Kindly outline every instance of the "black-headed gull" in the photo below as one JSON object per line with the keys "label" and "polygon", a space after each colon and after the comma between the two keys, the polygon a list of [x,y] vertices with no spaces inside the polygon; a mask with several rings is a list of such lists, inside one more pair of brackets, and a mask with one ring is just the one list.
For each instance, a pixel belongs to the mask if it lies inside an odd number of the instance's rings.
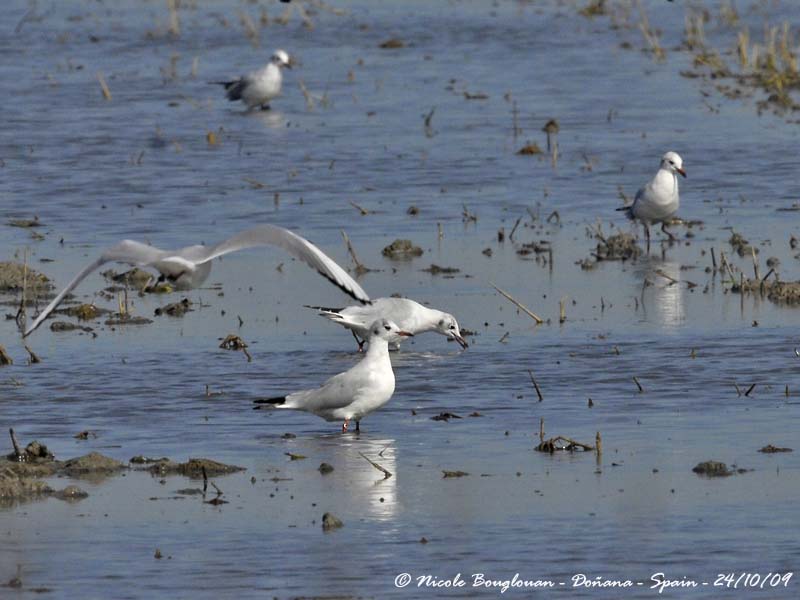
{"label": "black-headed gull", "polygon": [[282,68],[292,68],[292,63],[288,53],[278,48],[274,53],[267,64],[262,68],[233,80],[211,82],[225,87],[227,99],[231,101],[241,100],[250,110],[258,106],[263,110],[269,110],[269,102],[280,94],[282,85]]}
{"label": "black-headed gull", "polygon": [[647,243],[649,247],[650,235],[649,225],[662,222],[662,230],[672,242],[676,239],[674,235],[666,229],[666,223],[677,211],[679,207],[679,189],[677,175],[688,176],[682,166],[682,159],[677,153],[670,151],[662,156],[659,169],[653,179],[637,191],[634,202],[629,206],[616,209],[626,212],[627,216],[632,219],[639,220],[644,225]]}
{"label": "black-headed gull", "polygon": [[369,346],[364,358],[347,371],[331,377],[321,387],[292,393],[284,396],[255,400],[256,409],[266,405],[281,409],[289,409],[309,412],[329,421],[343,420],[342,433],[347,431],[351,420],[355,420],[356,426],[355,430],[359,431],[362,418],[386,404],[393,395],[395,387],[395,379],[389,355],[389,343],[414,334],[403,330],[393,321],[383,318],[376,321],[370,325],[367,335]]}
{"label": "black-headed gull", "polygon": [[92,272],[107,262],[119,262],[142,267],[153,267],[160,272],[162,279],[168,280],[178,289],[190,289],[200,286],[209,276],[213,259],[235,251],[262,246],[278,246],[296,258],[306,263],[353,298],[362,302],[369,302],[369,296],[339,265],[308,240],[282,227],[266,224],[242,232],[213,246],[195,245],[172,251],[164,250],[131,240],[125,240],[103,252],[100,257],[81,270],[71,281],[37,317],[25,331],[23,338],[33,332],[74,288]]}
{"label": "black-headed gull", "polygon": [[308,307],[319,311],[320,315],[351,330],[361,350],[372,323],[379,318],[387,318],[393,321],[403,330],[416,334],[433,331],[456,341],[465,349],[469,346],[461,335],[458,323],[453,315],[434,309],[428,308],[409,298],[377,298],[362,306],[351,306],[344,308],[331,308],[315,306]]}

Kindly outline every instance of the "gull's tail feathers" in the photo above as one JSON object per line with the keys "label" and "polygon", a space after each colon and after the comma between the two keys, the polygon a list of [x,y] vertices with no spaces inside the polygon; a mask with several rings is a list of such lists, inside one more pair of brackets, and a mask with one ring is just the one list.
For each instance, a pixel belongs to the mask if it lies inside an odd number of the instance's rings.
{"label": "gull's tail feathers", "polygon": [[280,396],[278,397],[273,397],[271,398],[254,400],[253,402],[256,406],[252,408],[256,410],[267,407],[262,405],[276,406],[280,406],[286,403],[286,396]]}

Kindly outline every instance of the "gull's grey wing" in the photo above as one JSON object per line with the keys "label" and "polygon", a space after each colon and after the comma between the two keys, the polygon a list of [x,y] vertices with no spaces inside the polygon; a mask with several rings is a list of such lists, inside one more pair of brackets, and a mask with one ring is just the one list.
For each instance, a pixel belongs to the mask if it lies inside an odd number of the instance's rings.
{"label": "gull's grey wing", "polygon": [[50,303],[37,317],[26,330],[22,337],[26,337],[32,333],[76,286],[92,272],[107,262],[120,262],[138,266],[146,266],[171,254],[157,248],[131,240],[124,240],[118,244],[104,251],[100,257],[81,270],[70,282]]}
{"label": "gull's grey wing", "polygon": [[192,261],[201,264],[228,253],[249,248],[269,245],[278,246],[296,258],[306,263],[350,296],[362,303],[369,303],[370,299],[368,295],[354,279],[332,259],[311,242],[287,229],[272,225],[266,224],[242,232],[229,239],[209,247],[195,246],[181,250],[179,254]]}
{"label": "gull's grey wing", "polygon": [[319,388],[287,394],[285,406],[310,412],[329,411],[345,407],[355,401],[363,386],[369,384],[369,379],[359,371],[350,370],[331,377]]}

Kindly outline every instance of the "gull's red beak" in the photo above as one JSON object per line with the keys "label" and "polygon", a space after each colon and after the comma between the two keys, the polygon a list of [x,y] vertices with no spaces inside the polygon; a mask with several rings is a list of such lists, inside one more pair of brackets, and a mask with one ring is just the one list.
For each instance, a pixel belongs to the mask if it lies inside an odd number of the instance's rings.
{"label": "gull's red beak", "polygon": [[414,337],[414,334],[406,331],[402,331],[402,330],[397,332],[397,335],[407,337]]}
{"label": "gull's red beak", "polygon": [[687,174],[685,170],[681,168],[677,167],[675,167],[675,170],[679,173],[685,178],[687,177]]}

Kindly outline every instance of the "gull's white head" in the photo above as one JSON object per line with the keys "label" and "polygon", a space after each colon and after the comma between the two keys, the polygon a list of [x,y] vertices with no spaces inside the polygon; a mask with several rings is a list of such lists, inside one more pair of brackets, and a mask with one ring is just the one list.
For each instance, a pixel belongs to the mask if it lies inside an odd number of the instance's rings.
{"label": "gull's white head", "polygon": [[688,176],[682,166],[682,158],[676,152],[670,151],[662,156],[660,167],[669,171],[674,174],[678,173],[684,177]]}
{"label": "gull's white head", "polygon": [[287,52],[281,49],[277,49],[274,53],[271,58],[271,62],[279,67],[292,68],[292,63],[290,57]]}
{"label": "gull's white head", "polygon": [[440,320],[436,324],[435,330],[439,333],[453,339],[460,344],[462,348],[467,348],[468,345],[461,335],[459,326],[454,316],[447,313],[442,313]]}
{"label": "gull's white head", "polygon": [[413,337],[413,334],[400,329],[398,325],[391,320],[385,318],[374,321],[370,327],[368,339],[378,338],[386,340],[388,342],[396,342],[405,337]]}

